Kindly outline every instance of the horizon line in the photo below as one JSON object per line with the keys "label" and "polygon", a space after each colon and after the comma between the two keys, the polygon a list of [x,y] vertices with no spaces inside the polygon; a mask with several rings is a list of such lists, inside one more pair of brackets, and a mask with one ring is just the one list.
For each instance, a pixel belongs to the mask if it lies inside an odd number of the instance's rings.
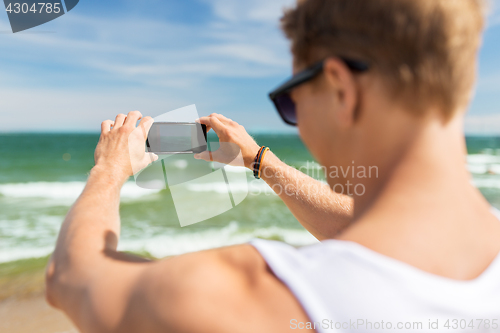
{"label": "horizon line", "polygon": [[[29,135],[31,134],[36,135],[36,134],[40,135],[44,134],[51,135],[49,134],[68,135],[99,135],[101,131],[79,130],[73,130],[69,131],[63,130],[20,130],[6,131],[0,130],[0,135]],[[294,134],[299,136],[298,131],[293,129],[288,130],[286,129],[275,130],[267,129],[256,129],[254,130],[247,130],[248,134],[253,135],[290,135]],[[464,135],[466,137],[500,137],[500,132],[484,133],[469,132],[465,132]],[[215,135],[214,131],[207,134]]]}

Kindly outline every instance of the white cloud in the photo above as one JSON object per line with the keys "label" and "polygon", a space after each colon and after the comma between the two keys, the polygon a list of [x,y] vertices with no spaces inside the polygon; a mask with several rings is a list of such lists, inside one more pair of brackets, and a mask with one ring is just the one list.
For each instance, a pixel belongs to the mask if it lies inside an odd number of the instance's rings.
{"label": "white cloud", "polygon": [[[272,4],[259,0],[242,2],[236,1],[224,2],[230,7],[225,15],[222,9],[224,1],[209,1],[215,14],[204,23],[194,24],[167,21],[141,16],[132,12],[127,16],[87,16],[75,11],[43,26],[43,31],[53,31],[53,33],[37,33],[37,29],[17,34],[0,34],[2,49],[0,56],[0,113],[3,119],[0,123],[0,130],[27,130],[31,129],[68,130],[94,130],[101,121],[118,113],[138,109],[152,116],[193,103],[199,104],[201,113],[221,112],[220,109],[238,109],[239,105],[229,106],[236,97],[227,95],[225,84],[213,85],[214,81],[227,78],[256,79],[287,76],[290,71],[290,58],[287,42],[277,27],[281,4],[292,1],[278,1]],[[259,112],[272,107],[263,92],[260,98]],[[10,29],[6,20],[0,20],[0,30],[6,31]]]}
{"label": "white cloud", "polygon": [[500,92],[500,73],[489,73],[491,74],[480,76],[478,83],[478,89],[482,92]]}
{"label": "white cloud", "polygon": [[131,90],[100,91],[96,90],[79,92],[60,88],[56,89],[3,89],[0,104],[0,110],[9,110],[9,112],[2,112],[2,119],[0,123],[0,130],[7,131],[20,131],[41,130],[45,129],[62,131],[83,130],[98,131],[102,120],[112,119],[119,113],[126,113],[137,109],[147,115],[154,116],[190,103],[186,99],[178,98],[172,94],[161,96],[143,91]]}
{"label": "white cloud", "polygon": [[[276,22],[261,21],[264,2],[260,1],[240,3],[232,9],[238,12],[251,13],[248,19],[260,21],[256,25],[243,22],[224,22],[221,15],[203,27],[151,20],[139,17],[117,18],[93,18],[76,14],[56,20],[51,27],[57,33],[45,34],[20,34],[2,36],[3,47],[10,53],[19,54],[19,61],[27,64],[39,61],[40,58],[51,59],[59,65],[72,65],[106,74],[116,75],[121,79],[140,82],[163,82],[176,84],[181,80],[217,77],[267,77],[288,72],[290,58],[286,42],[277,28]],[[222,1],[214,1],[215,12],[220,11]],[[0,29],[8,29],[5,23]]]}
{"label": "white cloud", "polygon": [[267,0],[237,1],[231,0],[204,0],[213,6],[214,13],[220,18],[230,21],[236,22],[249,21],[271,22],[271,23],[276,25],[280,16],[282,15],[284,8],[292,6],[295,2],[294,0],[275,0],[271,1]]}
{"label": "white cloud", "polygon": [[214,55],[221,57],[226,57],[246,61],[253,62],[258,64],[282,67],[285,63],[282,58],[277,57],[273,51],[266,47],[259,45],[232,43],[228,43],[226,44],[210,46],[202,49],[202,53]]}
{"label": "white cloud", "polygon": [[491,5],[490,12],[488,16],[488,27],[492,27],[500,25],[500,5],[497,0],[495,1],[490,1]]}
{"label": "white cloud", "polygon": [[[251,79],[277,77],[276,83],[289,74],[291,60],[287,42],[278,27],[283,8],[294,4],[296,0],[249,0],[245,1],[225,0],[202,0],[210,5],[215,15],[203,24],[188,24],[151,19],[131,13],[127,16],[84,16],[75,11],[52,22],[44,28],[56,33],[36,33],[0,34],[2,49],[0,56],[0,113],[4,118],[0,124],[0,130],[15,129],[93,129],[105,118],[113,117],[116,113],[139,109],[152,116],[196,102],[202,112],[218,112],[222,105],[228,109],[240,108],[226,92],[228,86],[213,87],[213,80],[231,78]],[[467,116],[466,127],[468,132],[499,131],[500,116]],[[479,92],[500,92],[500,75],[491,72],[479,80],[478,88]],[[258,106],[259,112],[271,111],[272,106],[262,92]],[[500,25],[500,4],[491,16],[490,25]],[[0,20],[0,31],[10,30],[6,20]],[[256,118],[249,113],[241,113],[241,117]]]}

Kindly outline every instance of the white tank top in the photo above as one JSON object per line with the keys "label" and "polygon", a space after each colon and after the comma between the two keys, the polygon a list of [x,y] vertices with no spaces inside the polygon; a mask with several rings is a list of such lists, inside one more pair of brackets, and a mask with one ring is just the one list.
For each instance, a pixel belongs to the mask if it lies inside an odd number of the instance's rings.
{"label": "white tank top", "polygon": [[[389,331],[420,332],[500,332],[500,254],[478,278],[468,281],[459,281],[428,273],[405,263],[376,252],[354,242],[337,240],[328,240],[318,244],[297,249],[280,242],[255,239],[251,243],[264,258],[272,271],[293,293],[309,317],[310,322],[302,322],[292,318],[289,324],[291,329],[299,332],[305,328],[312,328],[319,332],[385,332]],[[494,211],[495,215],[499,216],[499,211]]]}

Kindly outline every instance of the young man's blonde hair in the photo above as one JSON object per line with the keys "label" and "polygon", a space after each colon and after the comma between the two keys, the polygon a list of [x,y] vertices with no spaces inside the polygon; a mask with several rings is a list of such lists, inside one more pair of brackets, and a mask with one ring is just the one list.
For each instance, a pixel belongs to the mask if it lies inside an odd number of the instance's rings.
{"label": "young man's blonde hair", "polygon": [[439,107],[445,119],[450,119],[456,110],[463,108],[468,104],[475,80],[477,56],[485,18],[485,3],[481,0],[299,0],[296,7],[286,11],[282,21],[283,30],[292,43],[292,52],[298,64],[309,65],[328,56],[344,56],[367,61],[374,71],[385,79],[392,94],[415,113],[422,114],[431,107]]}

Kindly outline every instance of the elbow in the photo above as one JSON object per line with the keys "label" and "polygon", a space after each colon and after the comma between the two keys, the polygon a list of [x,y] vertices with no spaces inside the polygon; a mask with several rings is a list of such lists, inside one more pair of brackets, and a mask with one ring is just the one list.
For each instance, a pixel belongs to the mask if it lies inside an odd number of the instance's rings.
{"label": "elbow", "polygon": [[45,299],[49,305],[55,308],[60,308],[60,299],[59,295],[61,295],[60,288],[61,290],[62,282],[61,275],[56,268],[56,264],[54,258],[52,257],[49,262],[46,268],[45,275]]}
{"label": "elbow", "polygon": [[55,292],[57,283],[56,281],[55,266],[53,259],[51,258],[46,268],[45,277],[45,297],[48,304],[53,307],[58,308],[55,295],[57,293]]}

